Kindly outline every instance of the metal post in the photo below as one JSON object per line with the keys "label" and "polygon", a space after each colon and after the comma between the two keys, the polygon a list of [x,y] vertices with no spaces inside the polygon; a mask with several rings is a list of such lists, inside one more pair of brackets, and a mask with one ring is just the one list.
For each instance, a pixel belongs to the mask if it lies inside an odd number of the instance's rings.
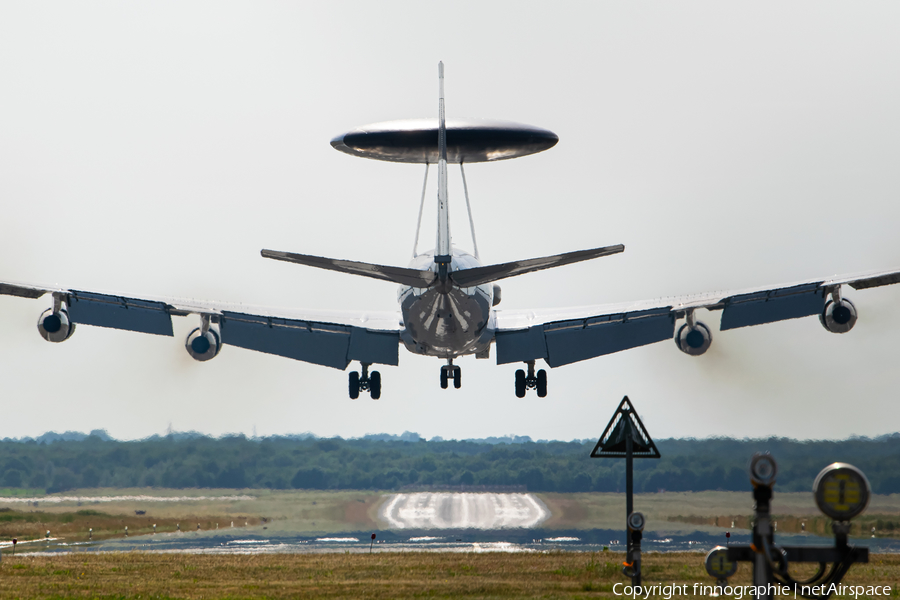
{"label": "metal post", "polygon": [[632,555],[630,560],[633,564],[633,569],[632,586],[641,586],[641,547],[642,531],[630,531],[631,543],[631,551]]}
{"label": "metal post", "polygon": [[626,516],[631,514],[633,511],[633,441],[630,435],[626,439]]}
{"label": "metal post", "polygon": [[724,589],[727,584],[727,579],[721,578],[716,580],[716,584],[714,587],[714,592],[709,596],[713,597],[717,597],[724,594]]}
{"label": "metal post", "polygon": [[626,520],[628,541],[630,552],[624,568],[623,573],[631,579],[632,586],[640,586],[642,578],[641,567],[642,560],[641,549],[642,532],[645,526],[645,519],[642,513],[635,512],[630,514]]}
{"label": "metal post", "polygon": [[[625,439],[626,445],[626,520],[633,511],[633,441],[630,435]],[[632,545],[630,533],[626,528],[626,562],[632,562]]]}
{"label": "metal post", "polygon": [[592,458],[612,457],[626,459],[625,469],[626,487],[626,558],[624,563],[623,574],[631,579],[633,584],[640,585],[641,539],[644,523],[644,515],[634,512],[634,500],[633,459],[638,458],[660,458],[660,454],[627,396],[622,400],[612,418],[591,453]]}
{"label": "metal post", "polygon": [[768,592],[769,584],[773,582],[773,575],[769,563],[763,550],[764,539],[769,547],[773,546],[774,541],[771,528],[770,515],[770,502],[772,494],[772,488],[767,486],[754,485],[755,513],[755,522],[753,530],[753,544],[757,550],[753,564],[753,584],[759,590],[766,590],[756,596],[756,600],[771,600],[771,596]]}

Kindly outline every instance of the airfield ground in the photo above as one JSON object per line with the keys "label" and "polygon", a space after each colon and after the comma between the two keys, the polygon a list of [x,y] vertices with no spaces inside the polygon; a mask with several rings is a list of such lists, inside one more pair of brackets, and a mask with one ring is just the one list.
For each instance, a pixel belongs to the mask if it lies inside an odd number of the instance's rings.
{"label": "airfield ground", "polygon": [[[659,530],[690,530],[719,531],[730,528],[749,529],[753,503],[751,493],[707,491],[703,492],[669,492],[635,495],[635,509],[645,513],[649,527]],[[552,516],[541,526],[552,529],[619,528],[624,518],[624,494],[586,493],[582,494],[536,494],[547,506]],[[816,506],[811,492],[776,493],[772,503],[772,513],[779,532],[788,533],[808,532],[831,536],[830,523]],[[872,527],[877,525],[876,535],[880,537],[900,537],[900,494],[872,495],[867,511],[853,521],[852,536],[869,537]]]}
{"label": "airfield ground", "polygon": [[[623,555],[611,552],[522,552],[514,553],[386,552],[376,546],[375,553],[246,554],[212,555],[169,552],[72,552],[32,554],[32,544],[22,544],[16,555],[4,547],[0,569],[0,598],[52,598],[75,597],[108,598],[422,598],[616,598],[613,585],[628,582],[620,572]],[[0,532],[11,535],[24,514],[39,518],[30,525],[39,532],[46,526],[70,543],[86,539],[88,525],[94,528],[95,537],[120,537],[127,521],[131,532],[144,534],[144,519],[170,529],[173,523],[200,523],[203,529],[234,524],[250,533],[298,533],[382,530],[381,508],[392,494],[354,491],[184,490],[116,490],[85,490],[28,501],[0,498]],[[639,494],[634,502],[654,527],[672,530],[713,530],[744,525],[751,511],[749,494],[720,492]],[[624,508],[623,494],[535,494],[552,515],[540,526],[549,529],[582,529],[620,527]],[[693,583],[712,584],[702,567],[702,553],[664,553],[645,556],[644,583],[688,585],[688,594],[675,594],[673,598],[693,597]],[[873,555],[869,564],[852,567],[845,584],[891,586],[891,598],[900,596],[900,554]],[[811,524],[819,515],[809,494],[777,494],[774,509],[786,527],[790,517]],[[900,523],[900,495],[873,497],[867,516],[881,515],[882,521]],[[730,583],[749,584],[750,570],[744,565]]]}
{"label": "airfield ground", "polygon": [[[37,498],[37,505],[20,498],[0,498],[0,539],[41,537],[47,529],[72,541],[86,540],[89,528],[93,528],[95,537],[123,536],[127,524],[131,533],[147,533],[154,522],[160,532],[173,530],[177,523],[183,530],[194,529],[199,522],[203,530],[234,526],[284,533],[329,533],[386,529],[380,509],[390,497],[390,493],[359,491],[187,490],[136,489],[97,490],[93,488]],[[747,527],[752,510],[750,493],[726,492],[636,494],[635,507],[646,515],[649,527],[658,531],[720,531],[731,527],[732,520],[738,529]],[[624,495],[610,493],[561,494],[537,493],[537,497],[549,510],[551,516],[539,526],[548,529],[619,529],[624,518]],[[826,521],[816,507],[810,493],[776,493],[772,509],[781,532],[795,532],[804,524],[808,532],[825,533]],[[865,514],[856,520],[856,527],[869,534],[871,527],[880,522],[876,536],[900,536],[900,495],[874,495]]]}
{"label": "airfield ground", "polygon": [[[51,556],[4,556],[0,570],[0,598],[60,598],[79,597],[124,599],[139,598],[368,598],[372,599],[439,598],[623,598],[614,594],[614,584],[628,582],[620,572],[623,555],[609,552],[587,553],[381,553],[367,554],[275,554],[240,556],[132,553],[70,553]],[[702,553],[671,553],[649,555],[645,561],[645,584],[688,585],[687,594],[674,594],[674,599],[703,597],[692,593],[694,583],[712,585],[702,566]],[[900,555],[873,555],[869,564],[854,566],[844,580],[845,584],[891,586],[891,597],[897,598],[900,579]],[[750,570],[744,565],[730,581],[731,585],[750,585]]]}

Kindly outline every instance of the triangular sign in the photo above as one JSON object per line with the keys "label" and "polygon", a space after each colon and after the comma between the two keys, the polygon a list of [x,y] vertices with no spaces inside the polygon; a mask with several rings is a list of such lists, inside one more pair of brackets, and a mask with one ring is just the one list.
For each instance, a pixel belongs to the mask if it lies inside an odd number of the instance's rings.
{"label": "triangular sign", "polygon": [[602,457],[615,458],[626,458],[627,437],[632,439],[632,458],[660,458],[660,453],[642,423],[628,397],[626,395],[621,402],[609,423],[598,441],[590,456],[596,458]]}

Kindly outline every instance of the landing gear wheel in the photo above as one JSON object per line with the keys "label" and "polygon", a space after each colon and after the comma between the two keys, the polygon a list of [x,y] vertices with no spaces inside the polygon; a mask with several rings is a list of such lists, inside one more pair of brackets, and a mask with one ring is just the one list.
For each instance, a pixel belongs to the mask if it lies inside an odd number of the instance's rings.
{"label": "landing gear wheel", "polygon": [[454,388],[459,389],[461,386],[461,367],[453,365],[451,358],[447,364],[442,366],[440,370],[440,381],[442,389],[448,389],[451,378],[453,381]]}
{"label": "landing gear wheel", "polygon": [[370,372],[369,381],[369,387],[371,398],[374,400],[378,400],[381,395],[381,379],[380,372],[376,371]]}
{"label": "landing gear wheel", "polygon": [[525,371],[520,369],[516,371],[515,376],[515,393],[518,398],[524,398],[526,393],[526,382]]}
{"label": "landing gear wheel", "polygon": [[351,399],[356,399],[359,397],[360,389],[359,377],[359,373],[355,371],[349,372],[349,395]]}
{"label": "landing gear wheel", "polygon": [[537,372],[536,385],[536,389],[538,397],[542,398],[546,397],[547,393],[547,375],[545,370],[542,369]]}

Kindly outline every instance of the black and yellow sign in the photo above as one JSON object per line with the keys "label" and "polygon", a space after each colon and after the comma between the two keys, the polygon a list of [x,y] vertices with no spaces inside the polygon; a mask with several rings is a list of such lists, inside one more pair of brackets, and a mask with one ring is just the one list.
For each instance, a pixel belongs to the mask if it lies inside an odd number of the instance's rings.
{"label": "black and yellow sign", "polygon": [[709,574],[719,580],[726,579],[731,576],[736,572],[738,564],[734,561],[729,560],[727,556],[727,549],[721,546],[717,546],[708,553],[705,560],[705,568]]}
{"label": "black and yellow sign", "polygon": [[845,463],[835,463],[823,469],[817,477],[814,483],[813,489],[817,505],[824,514],[836,521],[846,521],[852,519],[865,509],[869,501],[870,491],[869,483],[863,473],[853,466]]}

